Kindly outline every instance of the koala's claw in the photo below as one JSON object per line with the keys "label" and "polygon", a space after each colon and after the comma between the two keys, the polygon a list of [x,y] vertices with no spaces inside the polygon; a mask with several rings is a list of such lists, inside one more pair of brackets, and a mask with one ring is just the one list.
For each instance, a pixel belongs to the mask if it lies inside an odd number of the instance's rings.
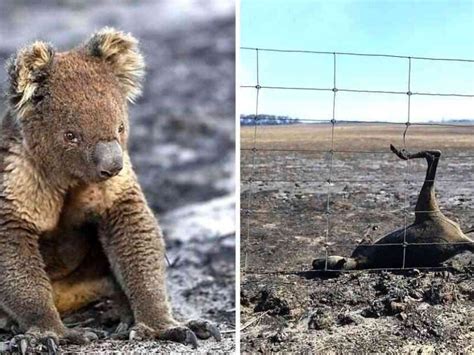
{"label": "koala's claw", "polygon": [[129,341],[133,341],[137,339],[137,331],[135,330],[131,330],[129,334]]}
{"label": "koala's claw", "polygon": [[99,337],[95,332],[91,331],[86,331],[84,334],[85,338],[90,342],[98,341]]}
{"label": "koala's claw", "polygon": [[51,355],[56,355],[58,351],[58,348],[56,344],[52,338],[49,338],[48,337],[46,345],[47,343],[48,354]]}
{"label": "koala's claw", "polygon": [[208,321],[204,320],[192,320],[187,323],[188,327],[195,333],[198,338],[203,339],[207,339],[212,336],[216,341],[221,341],[221,335],[219,329],[215,325]]}
{"label": "koala's claw", "polygon": [[186,336],[184,342],[185,345],[190,345],[195,349],[199,348],[198,347],[198,343],[197,338],[195,333],[189,329],[186,329]]}
{"label": "koala's claw", "polygon": [[156,339],[156,331],[142,323],[139,323],[130,329],[128,337],[129,341],[139,341],[149,339]]}
{"label": "koala's claw", "polygon": [[25,355],[27,351],[28,345],[28,341],[24,338],[23,337],[20,341],[19,346],[20,353],[23,355]]}
{"label": "koala's claw", "polygon": [[126,332],[129,328],[129,324],[126,322],[120,322],[116,328],[114,333],[118,334]]}
{"label": "koala's claw", "polygon": [[180,326],[182,327],[177,327],[171,328],[159,333],[159,338],[165,340],[174,341],[186,345],[191,345],[196,350],[198,346],[198,342],[196,334],[189,328]]}
{"label": "koala's claw", "polygon": [[9,343],[9,352],[13,353],[18,352],[22,355],[26,355],[30,351],[35,352],[42,351],[45,347],[49,355],[56,355],[58,352],[57,340],[50,336],[47,336],[41,339],[37,339],[34,335],[28,334],[15,336]]}

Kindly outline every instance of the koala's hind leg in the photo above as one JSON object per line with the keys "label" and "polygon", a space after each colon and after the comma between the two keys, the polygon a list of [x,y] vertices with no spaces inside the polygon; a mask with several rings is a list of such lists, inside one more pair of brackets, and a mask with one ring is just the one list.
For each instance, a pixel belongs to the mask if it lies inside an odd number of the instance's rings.
{"label": "koala's hind leg", "polygon": [[0,309],[0,332],[10,332],[12,327],[14,324],[14,322],[12,318],[5,312]]}
{"label": "koala's hind leg", "polygon": [[[0,274],[0,307],[18,324],[21,334],[16,335],[7,345],[19,349],[21,353],[26,353],[29,346],[34,343],[46,345],[51,351],[55,352],[60,339],[70,343],[81,344],[87,343],[91,339],[87,333],[77,330],[67,329],[61,321],[59,313],[54,304],[52,285],[44,268],[44,263],[39,250],[38,238],[28,227],[24,222],[16,222],[10,218],[9,223],[4,223],[0,229],[0,270],[4,270]],[[2,220],[9,220],[5,216]]]}
{"label": "koala's hind leg", "polygon": [[106,213],[99,227],[99,233],[104,251],[108,257],[114,273],[129,300],[135,319],[135,325],[130,334],[130,339],[158,339],[169,340],[197,346],[196,336],[203,338],[208,338],[212,336],[219,340],[220,334],[215,326],[205,321],[192,321],[182,325],[173,318],[166,290],[165,249],[164,241],[161,232],[151,211],[148,207],[140,189],[136,183],[132,182],[126,192],[116,200],[114,205]]}
{"label": "koala's hind leg", "polygon": [[[61,279],[52,282],[53,290],[54,302],[57,309],[61,315],[69,314],[93,302],[105,297],[111,297],[119,290],[116,285],[111,275],[101,272],[100,265],[95,263],[87,264],[86,262],[71,274]],[[99,271],[93,268],[99,266]]]}
{"label": "koala's hind leg", "polygon": [[62,316],[72,313],[92,303],[104,298],[108,298],[113,301],[112,308],[100,317],[108,322],[120,322],[119,326],[119,330],[131,325],[133,318],[127,299],[120,287],[115,280],[109,266],[106,258],[101,249],[100,245],[92,245],[92,248],[79,267],[68,276],[54,280],[52,284],[54,300],[56,307]]}

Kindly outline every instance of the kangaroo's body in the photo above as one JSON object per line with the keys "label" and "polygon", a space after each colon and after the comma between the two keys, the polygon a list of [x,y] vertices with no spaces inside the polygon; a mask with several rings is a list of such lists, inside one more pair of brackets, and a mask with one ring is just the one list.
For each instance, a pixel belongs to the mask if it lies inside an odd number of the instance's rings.
{"label": "kangaroo's body", "polygon": [[426,159],[428,164],[425,181],[419,195],[415,211],[415,221],[409,226],[401,228],[382,237],[372,244],[362,244],[357,246],[350,257],[332,256],[314,260],[313,269],[345,270],[358,269],[416,267],[429,267],[438,266],[444,261],[461,252],[468,250],[474,252],[474,241],[464,234],[459,225],[445,216],[439,209],[435,194],[434,184],[438,162],[441,155],[441,151],[424,151],[412,154],[405,151],[400,151],[391,145],[392,151],[400,158],[406,160],[420,158]]}

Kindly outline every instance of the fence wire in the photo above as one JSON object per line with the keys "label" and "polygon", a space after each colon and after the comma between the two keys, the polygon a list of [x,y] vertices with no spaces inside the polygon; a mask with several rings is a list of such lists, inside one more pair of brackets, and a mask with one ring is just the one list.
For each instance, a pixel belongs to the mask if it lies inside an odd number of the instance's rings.
{"label": "fence wire", "polygon": [[[418,243],[407,242],[408,217],[416,212],[409,210],[409,188],[410,164],[410,160],[405,160],[404,179],[374,179],[370,180],[350,179],[334,179],[334,155],[338,153],[361,154],[392,154],[391,152],[381,151],[347,150],[337,150],[335,146],[336,108],[336,99],[339,92],[374,94],[407,95],[407,113],[405,122],[371,121],[366,123],[388,125],[400,125],[404,126],[402,137],[403,148],[407,150],[407,136],[411,126],[423,126],[469,128],[474,128],[474,125],[454,124],[433,122],[425,123],[411,121],[411,96],[428,96],[474,98],[474,93],[424,92],[412,92],[412,64],[413,60],[424,61],[434,61],[474,63],[473,59],[421,57],[386,54],[377,54],[342,52],[333,52],[245,47],[240,47],[241,51],[255,51],[256,85],[239,85],[243,89],[256,89],[255,112],[253,124],[252,148],[241,147],[241,151],[248,151],[252,152],[251,161],[251,169],[249,178],[241,181],[248,183],[247,207],[241,210],[247,221],[247,240],[244,252],[244,273],[249,274],[286,275],[301,274],[302,270],[265,271],[255,271],[248,268],[249,251],[249,242],[251,235],[251,214],[268,213],[252,209],[253,191],[254,182],[321,183],[327,184],[326,192],[327,196],[324,213],[326,224],[326,230],[324,238],[325,271],[344,272],[349,272],[357,270],[333,270],[328,268],[329,249],[336,247],[350,247],[355,248],[362,243],[330,243],[331,215],[331,187],[334,183],[345,182],[355,183],[364,182],[400,182],[404,184],[404,203],[402,209],[388,212],[395,213],[399,212],[403,214],[403,243],[392,243],[366,244],[371,247],[399,246],[403,248],[402,264],[401,268],[375,268],[365,269],[369,271],[422,269],[431,270],[441,270],[445,267],[406,267],[406,253],[408,246],[456,245],[473,244],[473,242],[460,242],[454,243],[440,242]],[[259,116],[259,98],[261,90],[282,90],[325,91],[332,92],[332,118],[327,120],[298,119],[298,123],[330,123],[330,149],[293,149],[257,147],[257,131]],[[293,53],[324,55],[331,55],[333,64],[333,88],[282,86],[270,86],[262,85],[260,79],[260,52]],[[407,61],[407,90],[403,91],[338,88],[337,83],[337,59],[340,56],[376,57],[402,59]],[[274,179],[261,179],[255,177],[257,152],[300,152],[323,153],[328,154],[329,166],[328,179],[302,179],[296,180]],[[474,179],[437,179],[438,182],[474,182]],[[474,158],[474,154],[457,156],[461,158]],[[431,211],[417,211],[416,213],[438,213]],[[443,157],[449,158],[450,154]],[[343,123],[351,123],[349,120]],[[360,123],[359,120],[352,123]]]}

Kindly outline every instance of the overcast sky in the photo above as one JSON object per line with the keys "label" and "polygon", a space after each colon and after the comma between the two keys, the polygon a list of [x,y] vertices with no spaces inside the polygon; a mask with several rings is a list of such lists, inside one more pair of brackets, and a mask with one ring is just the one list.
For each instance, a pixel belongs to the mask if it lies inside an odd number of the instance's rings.
{"label": "overcast sky", "polygon": [[[421,1],[395,1],[295,0],[241,0],[241,45],[248,47],[326,51],[391,54],[413,56],[474,59],[474,1]],[[259,57],[260,86],[277,86],[333,88],[333,57],[329,55],[260,52]],[[337,88],[394,91],[408,91],[408,60],[404,59],[340,56],[337,60]],[[474,94],[474,63],[439,62],[412,60],[411,92]],[[276,114],[309,119],[330,119],[332,114],[332,92],[261,89],[259,113]],[[407,121],[407,95],[370,94],[338,92],[336,103],[336,119]],[[412,96],[411,122],[446,119],[474,118],[474,98]],[[255,51],[241,50],[240,84],[245,85],[256,85],[256,68]],[[241,113],[255,113],[255,89],[240,89]]]}

